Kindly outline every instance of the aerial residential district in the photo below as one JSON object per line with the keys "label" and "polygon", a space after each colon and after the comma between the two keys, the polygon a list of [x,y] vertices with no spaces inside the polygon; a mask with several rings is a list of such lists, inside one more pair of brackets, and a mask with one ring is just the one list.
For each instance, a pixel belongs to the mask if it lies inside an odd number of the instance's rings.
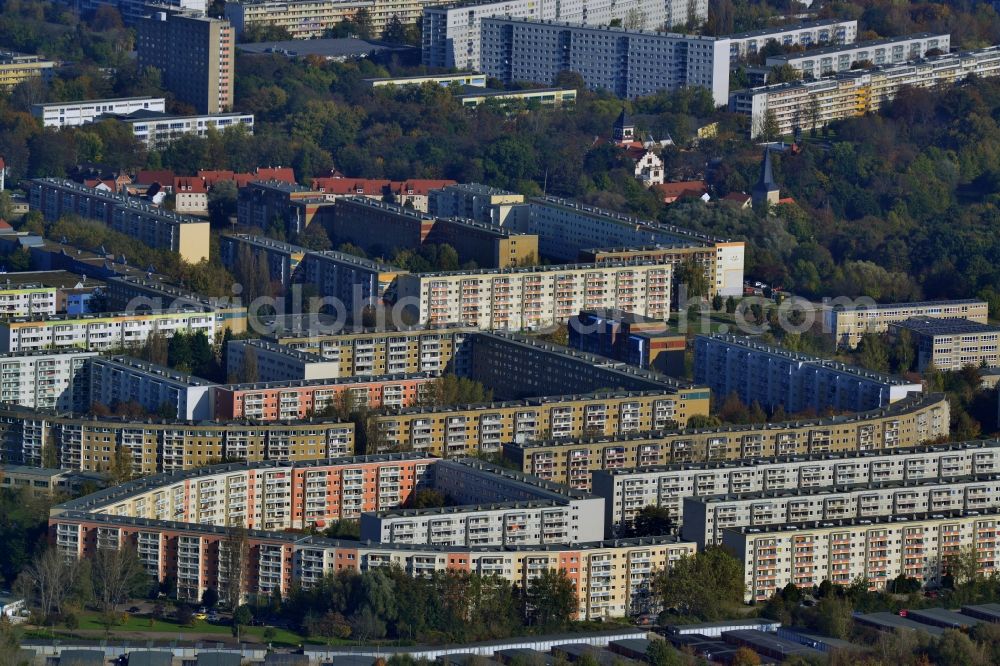
{"label": "aerial residential district", "polygon": [[817,665],[982,666],[1000,661],[1000,4],[951,0],[571,0],[7,0],[0,11],[0,666],[569,666]]}

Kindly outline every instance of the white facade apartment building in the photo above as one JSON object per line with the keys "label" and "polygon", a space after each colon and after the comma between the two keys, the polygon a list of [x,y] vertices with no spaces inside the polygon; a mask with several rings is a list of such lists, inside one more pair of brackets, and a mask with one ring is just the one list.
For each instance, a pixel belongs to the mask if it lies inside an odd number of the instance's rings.
{"label": "white facade apartment building", "polygon": [[[241,381],[251,381],[241,375],[248,363],[255,364],[258,376],[252,381],[267,382],[276,382],[302,380],[320,380],[340,377],[340,361],[326,358],[316,354],[259,339],[229,341],[227,349],[227,375],[236,377]],[[253,356],[253,361],[246,360],[248,356]],[[398,372],[394,369],[390,374]]]}
{"label": "white facade apartment building", "polygon": [[986,440],[857,453],[833,453],[767,458],[748,458],[741,461],[710,463],[688,463],[637,469],[592,470],[592,492],[605,499],[606,524],[611,525],[630,524],[642,508],[652,505],[666,508],[679,525],[684,519],[685,498],[743,493],[789,491],[796,492],[827,487],[871,483],[934,481],[952,478],[1000,473],[1000,440]]}
{"label": "white facade apartment building", "polygon": [[1000,508],[977,511],[956,511],[857,519],[729,529],[724,531],[722,542],[744,562],[745,601],[764,601],[790,583],[802,588],[810,588],[826,580],[845,587],[859,578],[867,579],[872,590],[884,589],[889,581],[901,575],[928,582],[937,580],[947,572],[948,562],[970,548],[975,548],[980,573],[989,576],[997,570],[997,532]]}
{"label": "white facade apartment building", "polygon": [[46,350],[0,354],[0,402],[16,404],[32,408],[82,412],[89,407],[87,375],[88,371],[87,360],[97,356],[97,352],[67,349],[50,351]]}
{"label": "white facade apartment building", "polygon": [[716,396],[725,396],[734,391],[747,405],[755,401],[768,410],[781,405],[789,414],[814,408],[818,412],[830,407],[839,410],[861,411],[883,407],[904,398],[911,393],[920,393],[923,385],[861,368],[795,352],[762,343],[748,337],[715,334],[695,336],[695,381],[709,386]]}
{"label": "white facade apartment building", "polygon": [[876,111],[893,99],[901,87],[935,88],[960,82],[971,75],[988,78],[1000,75],[1000,47],[993,46],[978,50],[931,57],[918,62],[843,73],[834,78],[795,82],[734,91],[729,96],[730,111],[751,116],[751,137],[757,137],[763,130],[768,113],[772,113],[781,134],[790,134],[796,126],[805,129],[824,127],[831,122]]}
{"label": "white facade apartment building", "polygon": [[162,416],[186,420],[204,420],[212,418],[213,408],[212,382],[162,366],[123,356],[108,358],[94,358],[89,362],[90,401],[110,406],[115,403],[136,402],[148,411],[156,413],[170,410]]}
{"label": "white facade apartment building", "polygon": [[41,316],[9,319],[0,321],[0,352],[11,352],[73,348],[101,351],[143,344],[153,331],[169,338],[176,332],[192,333],[202,330],[210,340],[215,340],[216,322],[214,313],[192,309],[177,311],[156,311],[141,313],[115,313],[88,315]]}
{"label": "white facade apartment building", "polygon": [[59,103],[37,104],[31,105],[31,114],[42,121],[43,127],[61,127],[78,126],[93,122],[102,114],[128,114],[141,110],[165,113],[165,98],[144,97],[86,100]]}
{"label": "white facade apartment building", "polygon": [[932,480],[870,483],[852,486],[760,492],[685,498],[682,538],[696,542],[700,548],[721,543],[723,530],[748,526],[763,526],[831,520],[877,518],[886,516],[945,511],[994,509],[1000,506],[1000,476],[990,475]]}
{"label": "white facade apartment building", "polygon": [[697,22],[706,21],[708,14],[708,0],[627,0],[623,2],[611,3],[595,0],[570,0],[562,3],[549,0],[501,0],[477,4],[430,7],[424,8],[422,34],[422,63],[427,66],[481,71],[481,22],[484,18],[504,16],[535,21],[559,21],[604,27],[617,19],[634,29],[652,31],[684,23],[691,19]]}
{"label": "white facade apartment building", "polygon": [[754,55],[769,42],[773,41],[783,46],[802,46],[806,48],[821,44],[849,44],[855,42],[858,34],[858,25],[856,20],[844,20],[830,19],[820,21],[800,23],[773,28],[768,28],[728,35],[731,49],[731,57],[734,61]]}
{"label": "white facade apartment building", "polygon": [[[550,501],[529,502],[508,502],[484,505],[422,509],[403,509],[373,514],[363,514],[361,518],[361,539],[394,544],[412,544],[472,547],[483,546],[513,546],[533,544],[567,544],[603,539],[603,521],[590,519],[590,515],[603,515],[600,506],[581,507],[574,503],[567,505]],[[592,499],[590,503],[602,504],[600,499]]]}
{"label": "white facade apartment building", "polygon": [[869,62],[876,66],[898,64],[923,58],[930,51],[937,50],[947,54],[950,48],[950,34],[920,33],[900,37],[859,42],[851,44],[827,47],[803,52],[771,56],[766,59],[766,66],[771,67],[788,65],[800,72],[804,78],[817,78],[851,70],[852,66],[858,63]]}
{"label": "white facade apartment building", "polygon": [[536,329],[565,322],[584,308],[616,308],[663,320],[669,316],[672,267],[666,264],[644,262],[628,264],[574,264],[521,268],[398,275],[396,295],[417,317],[417,323],[431,325],[459,323],[485,330],[513,330]]}
{"label": "white facade apartment building", "polygon": [[57,314],[57,288],[34,284],[26,284],[24,285],[0,285],[0,317],[15,317],[36,315]]}
{"label": "white facade apartment building", "polygon": [[664,90],[678,90],[685,87],[704,87],[711,92],[716,105],[724,105],[728,102],[730,51],[729,41],[724,38],[631,30],[603,25],[590,26],[577,23],[544,22],[519,18],[484,18],[481,22],[480,70],[505,82],[526,81],[552,85],[560,72],[571,71],[581,75],[588,88],[595,90],[607,90],[622,98],[632,99]]}
{"label": "white facade apartment building", "polygon": [[835,306],[823,305],[823,320],[824,332],[832,334],[838,345],[854,349],[864,333],[886,333],[889,329],[889,325],[916,317],[929,318],[960,318],[983,324],[988,323],[988,304],[984,301],[976,299],[916,302],[892,304],[874,304],[870,306]]}
{"label": "white facade apartment building", "polygon": [[162,148],[178,138],[189,134],[204,137],[210,128],[222,132],[227,128],[242,125],[249,134],[253,134],[254,122],[254,114],[232,112],[187,116],[173,116],[161,114],[142,115],[135,117],[121,117],[116,119],[130,126],[135,137],[151,149]]}

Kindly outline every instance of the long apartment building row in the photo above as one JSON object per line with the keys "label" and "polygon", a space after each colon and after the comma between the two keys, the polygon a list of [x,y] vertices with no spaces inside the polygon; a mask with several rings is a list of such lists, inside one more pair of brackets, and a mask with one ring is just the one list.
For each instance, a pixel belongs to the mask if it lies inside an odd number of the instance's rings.
{"label": "long apartment building row", "polygon": [[989,474],[936,480],[885,482],[784,491],[769,491],[685,498],[682,537],[698,544],[699,548],[721,544],[723,531],[732,528],[849,519],[873,519],[886,516],[949,511],[979,511],[1000,507],[1000,475]]}
{"label": "long apartment building row", "polygon": [[[294,586],[311,587],[331,573],[342,571],[369,571],[381,567],[396,567],[412,576],[427,576],[437,572],[456,571],[499,577],[523,589],[546,571],[562,571],[573,582],[576,616],[580,619],[623,617],[658,610],[650,585],[657,572],[670,569],[678,560],[695,552],[695,545],[670,536],[561,545],[469,547],[417,546],[333,540],[285,533],[250,530],[242,550],[246,564],[245,575],[234,584],[244,597],[264,598],[276,592],[286,595]],[[209,587],[225,595],[230,581],[226,563],[230,554],[243,540],[234,539],[232,531],[223,527],[125,517],[58,509],[50,518],[49,525],[54,543],[65,555],[81,558],[92,557],[98,548],[134,545],[147,571],[159,581],[176,580],[178,597],[197,601]]]}
{"label": "long apartment building row", "polygon": [[937,581],[948,573],[951,562],[970,549],[975,550],[978,572],[989,577],[997,571],[997,533],[1000,508],[979,510],[927,512],[918,514],[810,522],[780,525],[735,528],[723,530],[722,543],[743,561],[746,601],[765,601],[790,583],[802,588],[810,588],[827,580],[835,584],[846,586],[859,579],[864,578],[873,590],[885,589],[889,581],[901,575],[927,583]]}
{"label": "long apartment building row", "polygon": [[270,26],[285,28],[293,39],[313,39],[323,37],[327,30],[346,20],[351,20],[362,8],[369,13],[373,32],[380,35],[395,17],[405,24],[415,24],[421,21],[424,7],[435,4],[435,0],[240,0],[225,2],[225,15],[240,38],[249,29]]}
{"label": "long apartment building row", "polygon": [[186,471],[149,476],[61,504],[61,509],[145,519],[196,523],[225,527],[276,530],[322,527],[332,521],[360,518],[363,513],[394,509],[408,501],[417,489],[431,486],[431,467],[437,459],[417,454],[404,453],[376,456],[358,456],[299,462],[273,461],[214,465]]}
{"label": "long apartment building row", "polygon": [[0,461],[11,464],[41,466],[49,446],[63,468],[101,472],[110,470],[119,449],[126,449],[132,460],[132,471],[138,475],[173,472],[203,466],[222,460],[260,461],[265,460],[313,460],[343,457],[354,453],[355,440],[354,425],[331,419],[306,420],[284,423],[193,421],[178,421],[149,418],[141,420],[106,417],[74,417],[60,412],[35,410],[13,405],[2,405],[0,409]]}
{"label": "long apartment building row", "polygon": [[860,452],[911,447],[947,437],[949,433],[949,403],[942,394],[912,396],[885,408],[849,415],[768,424],[679,431],[645,432],[615,436],[613,432],[591,438],[573,434],[562,439],[541,440],[536,436],[522,441],[504,445],[504,456],[523,472],[583,490],[591,490],[591,475],[593,471],[651,467],[681,463],[730,461],[738,459],[826,453]]}
{"label": "long apartment building row", "polygon": [[707,385],[721,399],[734,391],[747,405],[755,401],[768,410],[781,406],[789,413],[813,410],[863,411],[882,407],[902,399],[911,393],[920,393],[923,385],[861,368],[764,344],[748,337],[715,334],[695,336],[695,381]]}
{"label": "long apartment building row", "polygon": [[806,22],[727,35],[731,48],[731,57],[734,62],[754,56],[770,42],[786,47],[801,46],[807,50],[816,46],[836,44],[850,44],[856,41],[858,33],[858,24],[856,20],[825,19],[827,20]]}
{"label": "long apartment building row", "polygon": [[510,546],[536,544],[564,544],[596,541],[604,538],[603,499],[474,459],[436,461],[431,471],[432,485],[458,505],[425,509],[402,508],[362,514],[360,523],[361,539],[384,543],[457,546]]}
{"label": "long apartment building row", "polygon": [[891,38],[858,42],[851,44],[832,46],[802,52],[768,56],[764,64],[769,67],[790,66],[800,73],[803,78],[817,78],[851,70],[854,65],[868,63],[877,66],[899,64],[924,58],[929,52],[948,53],[950,48],[950,34],[920,33]]}
{"label": "long apartment building row", "polygon": [[0,352],[20,352],[44,350],[79,349],[94,351],[105,351],[142,345],[153,332],[168,338],[176,332],[191,333],[202,332],[212,341],[217,330],[215,313],[207,308],[185,308],[171,311],[119,312],[94,314],[16,317],[0,321]]}
{"label": "long apartment building row", "polygon": [[650,392],[613,392],[562,396],[439,408],[410,408],[375,417],[382,446],[393,449],[413,450],[449,457],[499,452],[505,444],[543,439],[548,437],[579,438],[591,433],[612,437],[631,432],[642,432],[683,423],[693,414],[707,414],[708,406],[707,392],[694,391],[705,396],[688,398],[684,393]]}
{"label": "long apartment building row", "polygon": [[458,215],[537,236],[540,255],[554,261],[614,262],[631,261],[653,261],[676,266],[694,260],[704,267],[710,295],[742,295],[745,243],[717,237],[678,227],[657,223],[555,197],[532,198],[525,202],[522,196],[474,184],[459,184],[431,192],[428,206],[432,214],[447,216]]}
{"label": "long apartment building row", "polygon": [[993,46],[982,49],[931,57],[917,62],[847,72],[832,78],[773,85],[736,91],[729,95],[730,111],[750,116],[751,137],[758,137],[773,118],[780,134],[791,134],[796,127],[804,129],[819,128],[835,121],[877,111],[892,100],[901,87],[934,88],[958,83],[972,75],[983,78],[1000,75],[1000,47]]}
{"label": "long apartment building row", "polygon": [[976,299],[964,299],[962,300],[913,302],[892,304],[851,305],[826,305],[822,309],[824,331],[831,333],[839,346],[855,348],[865,333],[887,333],[891,324],[899,323],[912,318],[932,318],[965,319],[982,324],[988,324],[988,304],[984,301]]}
{"label": "long apartment building row", "polygon": [[458,4],[426,8],[423,14],[422,37],[422,62],[425,66],[478,71],[482,71],[481,43],[481,22],[491,17],[504,16],[533,21],[538,23],[556,21],[586,24],[592,26],[608,26],[615,20],[627,22],[635,28],[653,31],[690,22],[704,22],[708,15],[708,2],[704,0],[685,1],[679,0],[640,0],[624,3],[609,3],[592,0],[575,0],[571,2],[536,2],[532,0],[501,0],[474,4]]}
{"label": "long apartment building row", "polygon": [[38,178],[29,182],[29,204],[32,209],[39,210],[47,220],[56,220],[65,215],[73,214],[103,222],[113,230],[136,239],[153,248],[174,251],[186,262],[196,263],[209,257],[209,225],[207,221],[173,213],[128,197],[87,187],[73,182],[55,178]]}
{"label": "long apartment building row", "polygon": [[787,455],[720,462],[678,463],[662,466],[596,470],[591,472],[593,493],[605,499],[606,527],[631,524],[641,509],[651,505],[666,508],[677,523],[684,521],[685,498],[778,491],[804,492],[830,486],[842,486],[866,483],[938,481],[950,478],[1000,473],[1000,440],[985,440],[894,449]]}
{"label": "long apartment building row", "polygon": [[31,104],[30,111],[32,115],[42,121],[43,127],[63,127],[78,126],[93,122],[105,114],[128,114],[141,110],[165,113],[166,109],[165,99],[147,96],[86,100],[64,102]]}
{"label": "long apartment building row", "polygon": [[437,325],[457,323],[488,330],[534,330],[566,322],[580,310],[598,307],[612,307],[659,319],[667,319],[670,310],[672,266],[655,262],[635,261],[597,264],[543,265],[519,268],[400,274],[396,281],[396,298],[419,324]]}
{"label": "long apartment building row", "polygon": [[326,226],[332,235],[334,244],[350,243],[370,254],[389,256],[394,249],[417,249],[426,244],[448,244],[456,250],[460,262],[474,262],[481,267],[508,267],[538,262],[538,236],[458,217],[441,218],[396,204],[365,197],[346,197],[338,200],[334,207],[333,224]]}
{"label": "long apartment building row", "polygon": [[179,308],[203,308],[213,313],[217,331],[229,330],[234,334],[245,333],[248,327],[248,308],[237,299],[209,297],[174,284],[162,276],[117,275],[106,278],[103,290],[107,306],[110,310],[118,312],[148,310],[175,310]]}
{"label": "long apartment building row", "polygon": [[[477,329],[454,325],[441,327],[414,327],[386,331],[349,329],[339,333],[327,335],[298,335],[293,332],[277,331],[268,338],[283,349],[313,354],[338,367],[335,376],[362,376],[421,372],[436,373],[451,372],[464,376],[467,355],[460,353],[469,334]],[[266,361],[258,360],[258,367],[262,369]]]}
{"label": "long apartment building row", "polygon": [[612,91],[618,97],[632,99],[664,90],[677,90],[687,87],[703,87],[710,92],[716,105],[725,105],[728,99],[728,84],[731,46],[727,38],[657,32],[608,26],[533,20],[509,17],[482,18],[480,25],[480,71],[508,83],[520,80],[552,85],[562,71],[579,73],[588,89]]}

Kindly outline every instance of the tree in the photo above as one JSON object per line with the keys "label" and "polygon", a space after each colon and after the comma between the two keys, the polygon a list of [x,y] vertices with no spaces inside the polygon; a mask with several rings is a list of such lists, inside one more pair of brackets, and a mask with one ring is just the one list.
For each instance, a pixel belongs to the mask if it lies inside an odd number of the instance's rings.
{"label": "tree", "polygon": [[235,215],[237,210],[238,189],[235,181],[225,180],[220,180],[213,185],[208,194],[208,208],[211,225],[219,227],[229,225],[231,217]]}
{"label": "tree", "polygon": [[649,640],[646,652],[646,656],[649,662],[654,666],[682,666],[685,662],[683,655],[667,641],[660,639]]}
{"label": "tree", "polygon": [[383,41],[393,44],[403,44],[407,42],[407,32],[405,27],[397,14],[394,14],[390,19],[383,32],[381,37]]}
{"label": "tree", "polygon": [[544,570],[541,575],[529,582],[525,597],[525,617],[530,623],[547,631],[556,631],[566,626],[577,610],[577,602],[574,586],[563,570]]}
{"label": "tree", "polygon": [[629,536],[634,537],[657,536],[670,534],[674,526],[674,520],[668,508],[652,505],[647,505],[638,512],[629,531]]}
{"label": "tree", "polygon": [[889,350],[887,345],[883,336],[873,333],[866,333],[862,335],[857,350],[858,363],[865,368],[878,372],[889,372]]}
{"label": "tree", "polygon": [[761,662],[760,656],[752,649],[743,645],[737,649],[734,654],[730,663],[733,666],[759,666]]}
{"label": "tree", "polygon": [[249,607],[245,605],[240,605],[235,609],[232,618],[233,635],[239,639],[240,628],[249,624],[253,618]]}
{"label": "tree", "polygon": [[75,564],[68,563],[65,557],[54,547],[50,547],[34,559],[24,570],[18,581],[18,587],[31,598],[43,617],[47,618],[61,611],[64,603],[72,589],[76,572]]}
{"label": "tree", "polygon": [[194,623],[194,611],[190,604],[182,601],[177,604],[175,611],[175,619],[180,626],[192,626]]}
{"label": "tree", "polygon": [[102,613],[113,614],[117,612],[119,606],[130,598],[147,592],[150,587],[150,579],[138,557],[136,550],[130,545],[124,545],[117,548],[98,548],[92,559],[92,572],[94,588],[94,596]]}
{"label": "tree", "polygon": [[891,350],[891,356],[894,369],[896,373],[903,373],[911,370],[916,356],[912,335],[908,329],[900,329],[893,343]]}
{"label": "tree", "polygon": [[299,236],[296,243],[310,250],[323,251],[332,249],[332,244],[325,228],[317,222],[313,222],[306,227]]}
{"label": "tree", "polygon": [[736,299],[732,296],[730,296],[726,299],[725,308],[727,314],[735,314],[738,305]]}
{"label": "tree", "polygon": [[970,637],[959,629],[946,629],[932,649],[935,664],[942,666],[983,666],[987,663],[981,647],[974,643]]}
{"label": "tree", "polygon": [[687,297],[691,299],[708,295],[709,287],[708,280],[705,274],[704,266],[700,263],[693,260],[689,260],[680,265],[676,273],[678,285],[685,285]]}
{"label": "tree", "polygon": [[357,38],[362,39],[370,39],[373,34],[373,25],[371,16],[369,10],[363,7],[356,12],[353,19],[353,22]]}
{"label": "tree", "polygon": [[248,570],[249,550],[249,540],[246,528],[241,524],[228,526],[225,540],[222,544],[220,580],[225,602],[233,609],[237,608],[243,600]]}
{"label": "tree", "polygon": [[713,297],[711,302],[713,310],[717,312],[721,311],[724,306],[724,300],[720,293],[716,293]]}
{"label": "tree", "polygon": [[218,592],[213,588],[209,587],[203,592],[201,602],[203,606],[209,609],[213,608],[218,604],[219,598]]}
{"label": "tree", "polygon": [[713,546],[692,556],[682,558],[676,562],[671,570],[660,573],[655,580],[654,587],[661,599],[664,607],[677,609],[680,613],[708,621],[717,619],[729,609],[742,604],[745,589],[742,564],[720,547]]}
{"label": "tree", "polygon": [[130,448],[122,443],[118,443],[113,453],[108,472],[114,484],[117,485],[128,482],[132,479],[134,474],[133,459],[132,453]]}

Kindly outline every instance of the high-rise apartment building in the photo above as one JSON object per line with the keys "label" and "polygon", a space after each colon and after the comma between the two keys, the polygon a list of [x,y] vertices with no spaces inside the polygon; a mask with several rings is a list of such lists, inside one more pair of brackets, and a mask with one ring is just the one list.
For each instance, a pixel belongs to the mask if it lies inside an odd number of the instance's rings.
{"label": "high-rise apartment building", "polygon": [[627,2],[612,3],[595,0],[575,0],[568,2],[538,2],[534,0],[499,0],[474,4],[460,4],[424,8],[422,36],[422,62],[428,66],[480,70],[481,21],[486,18],[506,16],[534,21],[540,26],[542,21],[561,21],[593,26],[607,26],[616,19],[630,29],[654,31],[689,22],[699,23],[707,20],[708,0],[634,0]]}
{"label": "high-rise apartment building", "polygon": [[608,90],[620,97],[631,99],[664,90],[676,90],[686,87],[703,87],[711,92],[716,105],[725,105],[728,99],[730,52],[730,42],[724,38],[647,31],[595,25],[497,17],[482,19],[480,25],[480,70],[505,82],[524,81],[552,84],[560,72],[571,71],[581,75],[588,88],[595,90]]}
{"label": "high-rise apartment building", "polygon": [[235,35],[228,21],[193,13],[177,13],[158,12],[138,22],[137,41],[138,62],[140,66],[152,66],[161,71],[164,86],[175,94],[178,100],[193,105],[199,113],[218,113],[231,110],[233,100]]}

